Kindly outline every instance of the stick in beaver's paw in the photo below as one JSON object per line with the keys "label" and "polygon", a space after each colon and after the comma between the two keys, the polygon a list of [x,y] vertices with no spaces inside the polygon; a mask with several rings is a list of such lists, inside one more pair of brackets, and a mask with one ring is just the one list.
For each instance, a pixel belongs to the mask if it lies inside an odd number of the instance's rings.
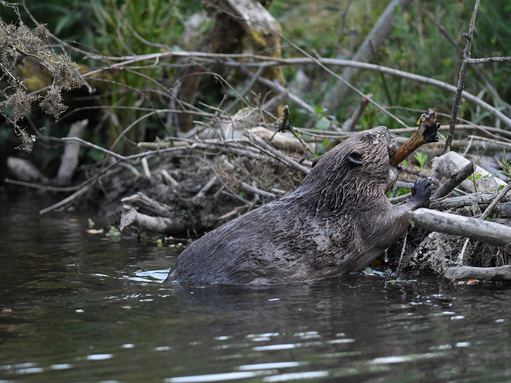
{"label": "stick in beaver's paw", "polygon": [[193,243],[181,253],[169,274],[167,281],[190,285],[205,284],[278,284],[319,280],[337,277],[348,272],[362,270],[402,235],[409,225],[404,213],[428,205],[432,186],[428,179],[417,181],[412,191],[413,197],[406,203],[400,206],[392,206],[386,196],[397,178],[397,170],[390,165],[390,159],[398,148],[387,127],[377,128],[357,133],[319,158],[311,171],[296,190],[288,196],[263,206],[221,226]]}

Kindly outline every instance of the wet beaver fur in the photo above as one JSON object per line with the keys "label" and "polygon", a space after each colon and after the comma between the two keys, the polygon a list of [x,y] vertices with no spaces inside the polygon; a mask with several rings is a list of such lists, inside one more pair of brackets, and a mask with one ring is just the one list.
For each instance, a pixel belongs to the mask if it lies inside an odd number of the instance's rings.
{"label": "wet beaver fur", "polygon": [[428,205],[432,186],[427,178],[417,181],[412,190],[412,196],[406,204],[396,207],[391,205],[385,194],[392,186],[397,178],[397,170],[390,166],[390,158],[398,147],[387,127],[380,127],[355,134],[319,158],[311,171],[296,190],[286,197],[263,206],[223,225],[194,242],[181,253],[165,281],[188,285],[232,284],[259,285],[305,282],[334,278],[349,272],[362,270],[403,234],[409,224],[404,212]]}

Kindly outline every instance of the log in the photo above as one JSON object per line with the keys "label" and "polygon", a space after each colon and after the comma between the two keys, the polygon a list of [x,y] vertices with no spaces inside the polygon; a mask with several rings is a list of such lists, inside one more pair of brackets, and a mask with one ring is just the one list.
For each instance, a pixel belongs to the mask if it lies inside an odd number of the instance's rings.
{"label": "log", "polygon": [[188,228],[184,221],[160,217],[153,217],[139,213],[132,207],[128,205],[124,205],[119,229],[122,231],[128,226],[133,225],[142,230],[148,230],[152,232],[164,234],[183,232]]}
{"label": "log", "polygon": [[504,265],[506,266],[494,267],[472,267],[468,266],[448,267],[444,269],[443,273],[446,278],[453,279],[477,279],[484,280],[507,281],[511,281],[511,265]]}
{"label": "log", "polygon": [[250,137],[251,133],[259,137],[278,150],[282,150],[290,152],[295,152],[302,153],[312,148],[308,147],[304,147],[304,144],[289,132],[282,133],[281,131],[276,133],[270,130],[260,126],[247,130],[246,134]]}
{"label": "log", "polygon": [[120,202],[136,205],[148,212],[155,215],[160,216],[167,217],[172,216],[172,208],[165,204],[159,202],[149,197],[140,191],[135,194],[127,197],[122,198]]}
{"label": "log", "polygon": [[408,219],[412,225],[426,230],[460,236],[481,241],[497,246],[511,248],[511,228],[497,223],[457,215],[421,208],[417,210],[405,213]]}
{"label": "log", "polygon": [[[57,180],[57,186],[68,186],[70,183],[79,161],[80,144],[76,142],[68,141],[65,144],[64,152],[61,158],[61,163],[58,171]],[[67,137],[72,137],[83,138],[88,123],[88,119],[75,122],[71,126]]]}
{"label": "log", "polygon": [[[462,156],[454,152],[449,152],[433,160],[433,172],[437,172],[443,176],[449,178],[454,174],[458,172],[470,162]],[[484,169],[476,165],[476,169],[473,175],[476,179],[477,192],[490,192],[498,190],[500,186],[506,186],[507,184],[503,181],[495,177],[492,178],[490,173]],[[460,183],[460,188],[465,191],[471,193],[475,193],[474,183],[470,180],[466,180]],[[476,177],[480,174],[479,178]]]}
{"label": "log", "polygon": [[7,159],[7,168],[9,173],[17,179],[21,181],[30,182],[40,182],[47,183],[48,181],[44,176],[36,167],[36,166],[29,161],[24,159],[9,156]]}
{"label": "log", "polygon": [[409,140],[399,147],[399,148],[392,156],[390,162],[391,166],[396,166],[404,160],[419,147],[427,143],[438,142],[439,138],[438,139],[437,131],[440,126],[440,124],[436,122],[437,116],[433,108],[429,108],[426,112],[420,116],[418,123],[419,127]]}
{"label": "log", "polygon": [[[475,204],[479,204],[488,205],[495,199],[496,195],[495,193],[474,193],[464,196],[454,197],[442,200],[431,201],[430,207],[435,210],[442,210],[453,209],[462,207],[467,206],[471,206]],[[502,201],[511,201],[511,195],[507,195]]]}
{"label": "log", "polygon": [[474,173],[476,169],[476,165],[471,161],[459,171],[451,176],[435,193],[430,199],[433,200],[441,198],[447,195],[456,187],[462,182],[467,179],[467,177]]}

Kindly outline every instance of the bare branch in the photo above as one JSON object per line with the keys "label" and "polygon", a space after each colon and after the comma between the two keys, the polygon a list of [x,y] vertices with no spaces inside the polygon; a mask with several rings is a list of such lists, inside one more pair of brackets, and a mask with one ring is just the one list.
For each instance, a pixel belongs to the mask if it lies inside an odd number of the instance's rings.
{"label": "bare branch", "polygon": [[454,136],[455,126],[457,119],[458,110],[462,95],[464,86],[465,84],[466,72],[468,68],[468,64],[466,60],[470,59],[470,52],[474,28],[475,28],[475,19],[477,14],[477,10],[479,5],[479,0],[476,0],[474,8],[469,26],[469,30],[468,34],[464,34],[467,40],[465,49],[463,55],[463,61],[461,66],[456,94],[453,104],[449,132],[445,144],[443,152],[444,154],[449,150]]}
{"label": "bare branch", "polygon": [[500,62],[504,62],[511,61],[511,56],[507,56],[509,57],[491,57],[475,59],[468,59],[465,61],[469,64],[479,64],[483,63]]}

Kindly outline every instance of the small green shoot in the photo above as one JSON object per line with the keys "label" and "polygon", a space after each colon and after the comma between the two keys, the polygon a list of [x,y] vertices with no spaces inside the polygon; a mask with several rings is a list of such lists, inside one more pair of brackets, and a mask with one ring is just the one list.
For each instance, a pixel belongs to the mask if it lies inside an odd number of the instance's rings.
{"label": "small green shoot", "polygon": [[480,174],[473,174],[467,177],[467,178],[472,181],[473,185],[474,185],[474,189],[476,193],[478,192],[477,189],[476,180],[480,179],[482,175]]}
{"label": "small green shoot", "polygon": [[419,163],[419,165],[418,170],[422,172],[423,170],[424,165],[428,158],[428,157],[426,154],[419,152],[415,154],[414,157]]}
{"label": "small green shoot", "polygon": [[511,179],[511,163],[507,161],[506,151],[505,150],[503,151],[504,155],[503,161],[498,161],[499,164],[502,170],[501,172],[505,175]]}
{"label": "small green shoot", "polygon": [[93,229],[95,225],[95,222],[90,218],[88,218],[88,223],[89,229]]}
{"label": "small green shoot", "polygon": [[156,243],[157,245],[157,247],[162,247],[162,239],[157,239]]}

